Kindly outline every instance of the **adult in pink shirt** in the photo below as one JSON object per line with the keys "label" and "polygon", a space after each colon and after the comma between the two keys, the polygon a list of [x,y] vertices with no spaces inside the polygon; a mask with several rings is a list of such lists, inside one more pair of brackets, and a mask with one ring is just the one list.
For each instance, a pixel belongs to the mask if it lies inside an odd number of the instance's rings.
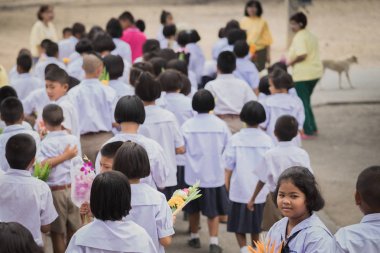
{"label": "adult in pink shirt", "polygon": [[143,55],[142,48],[146,40],[147,39],[145,34],[140,31],[135,25],[134,19],[133,15],[130,12],[126,11],[119,16],[119,20],[121,25],[123,29],[123,34],[121,38],[121,39],[129,44],[131,48],[132,58],[132,62],[134,62],[136,58],[140,57]]}

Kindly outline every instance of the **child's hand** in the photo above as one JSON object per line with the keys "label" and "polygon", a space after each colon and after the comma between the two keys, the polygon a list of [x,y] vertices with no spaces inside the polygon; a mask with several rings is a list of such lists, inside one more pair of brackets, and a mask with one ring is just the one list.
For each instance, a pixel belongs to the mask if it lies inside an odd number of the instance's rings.
{"label": "child's hand", "polygon": [[71,148],[70,145],[67,145],[65,149],[63,154],[67,161],[68,160],[74,158],[78,153],[78,149],[76,145],[75,146]]}
{"label": "child's hand", "polygon": [[81,206],[80,209],[80,213],[81,215],[85,215],[89,213],[90,209],[89,207],[89,203],[88,202],[84,202]]}
{"label": "child's hand", "polygon": [[254,211],[254,200],[250,200],[247,204],[247,208],[251,211]]}
{"label": "child's hand", "polygon": [[172,215],[173,225],[176,223],[176,216],[174,215]]}

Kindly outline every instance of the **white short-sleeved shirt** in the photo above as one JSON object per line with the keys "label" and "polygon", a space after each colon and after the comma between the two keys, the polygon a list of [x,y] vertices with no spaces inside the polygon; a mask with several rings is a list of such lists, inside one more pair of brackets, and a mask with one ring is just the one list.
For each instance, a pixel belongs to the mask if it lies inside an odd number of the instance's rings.
{"label": "white short-sleeved shirt", "polygon": [[46,90],[45,88],[41,88],[30,93],[26,98],[22,100],[25,115],[26,114],[30,114],[34,112],[40,117],[42,116],[42,112],[44,107],[51,102],[47,95]]}
{"label": "white short-sleeved shirt", "polygon": [[85,73],[82,67],[83,65],[83,57],[79,55],[80,56],[74,59],[75,60],[70,61],[67,67],[67,71],[68,75],[76,78],[81,81],[85,78]]}
{"label": "white short-sleeved shirt", "polygon": [[[23,121],[21,125],[24,126],[25,129],[29,130],[33,130],[32,126],[27,122],[25,121]],[[2,134],[3,130],[6,126],[5,122],[0,119],[0,128]]]}
{"label": "white short-sleeved shirt", "polygon": [[[316,214],[312,214],[310,217],[304,220],[295,226],[290,233],[289,237],[295,233],[301,231],[292,239],[291,239],[288,245],[291,253],[335,253],[336,242],[333,236]],[[282,241],[286,240],[286,230],[289,218],[285,217],[273,225],[267,234],[266,241],[271,241],[271,243],[275,243],[275,251],[273,252],[278,252],[280,246]]]}
{"label": "white short-sleeved shirt", "polygon": [[73,235],[67,248],[65,253],[135,253],[158,253],[151,239],[145,230],[130,219],[129,215],[127,217],[120,221],[102,221],[97,219],[81,228]]}
{"label": "white short-sleeved shirt", "polygon": [[0,136],[0,163],[1,167],[0,167],[3,171],[7,171],[10,167],[7,160],[6,161],[5,152],[6,145],[9,139],[13,136],[20,133],[27,134],[31,135],[34,139],[36,143],[37,152],[39,150],[40,138],[39,134],[35,131],[31,130],[20,124],[16,124],[14,125],[6,126]]}
{"label": "white short-sleeved shirt", "polygon": [[185,139],[186,151],[185,155],[186,159],[185,168],[185,182],[189,185],[194,185],[199,179],[200,183],[200,187],[207,188],[212,188],[219,187],[224,185],[224,171],[226,167],[222,157],[223,152],[231,135],[230,131],[226,123],[214,115],[210,114],[198,114],[184,123],[181,128]]}
{"label": "white short-sleeved shirt", "polygon": [[61,68],[65,70],[66,70],[66,68],[65,64],[54,57],[48,57],[48,56],[44,58],[39,60],[36,65],[34,69],[34,76],[44,82],[45,80],[45,69],[47,65],[51,64],[55,64],[59,66]]}
{"label": "white short-sleeved shirt", "polygon": [[[155,188],[164,188],[167,179],[169,174],[169,168],[167,164],[167,159],[165,154],[161,146],[154,140],[146,137],[140,134],[133,134],[119,133],[107,141],[103,146],[108,143],[120,141],[126,142],[127,141],[131,141],[136,143],[144,147],[147,152],[150,164],[151,175],[141,180],[141,182],[145,183]],[[96,159],[95,168],[98,174],[100,171],[100,152],[99,152]]]}
{"label": "white short-sleeved shirt", "polygon": [[116,93],[117,97],[117,99],[119,99],[124,96],[129,95],[135,95],[135,91],[134,87],[118,79],[119,80],[110,80],[109,83],[109,87],[113,88]]}
{"label": "white short-sleeved shirt", "polygon": [[5,174],[0,177],[0,201],[1,205],[0,212],[0,220],[4,222],[18,222],[27,228],[32,234],[34,239],[38,245],[42,246],[43,242],[40,227],[52,223],[58,216],[58,215],[53,204],[53,199],[50,189],[46,183],[31,176],[30,171],[25,170],[9,169]]}
{"label": "white short-sleeved shirt", "polygon": [[63,112],[64,120],[62,124],[65,128],[66,129],[70,130],[70,133],[75,136],[80,137],[79,120],[78,113],[77,115],[77,110],[69,99],[67,95],[64,95],[55,102],[62,108]]}
{"label": "white short-sleeved shirt", "polygon": [[226,38],[221,38],[213,45],[212,52],[212,58],[216,61],[219,55],[223,50],[227,45],[228,47],[228,39]]}
{"label": "white short-sleeved shirt", "polygon": [[175,149],[179,147],[184,146],[184,140],[181,132],[176,118],[174,114],[169,111],[162,108],[156,105],[151,105],[149,106],[145,106],[146,118],[144,122],[139,129],[139,133],[158,142],[162,147],[166,155],[169,169],[169,175],[165,183],[165,187],[173,186],[177,185],[177,169],[176,156]]}
{"label": "white short-sleeved shirt", "polygon": [[[68,134],[66,131],[57,131],[53,132],[49,132],[41,142],[39,152],[37,155],[37,161],[41,162],[49,158],[56,157],[63,154],[66,147],[69,145],[72,147],[77,146],[78,148],[78,156],[81,157],[80,144],[79,140],[76,136]],[[53,186],[66,185],[71,183],[70,171],[71,169],[71,160],[67,160],[51,169],[47,183],[49,186]]]}
{"label": "white short-sleeved shirt", "polygon": [[19,74],[16,78],[12,79],[10,85],[16,90],[18,98],[21,100],[25,99],[32,91],[42,88],[44,88],[45,84],[45,83],[38,79],[39,78],[34,77],[29,73],[22,73],[24,74]]}
{"label": "white short-sleeved shirt", "polygon": [[278,179],[282,172],[287,169],[293,166],[302,166],[308,168],[313,173],[310,163],[310,159],[308,153],[303,149],[298,147],[292,142],[279,142],[276,147],[272,148],[264,154],[264,158],[260,166],[261,167],[258,171],[259,180],[267,184],[271,192],[274,192],[276,188]]}
{"label": "white short-sleeved shirt", "polygon": [[163,41],[161,40],[165,39],[165,35],[164,37],[163,32],[164,25],[161,24],[157,33],[157,40],[159,41]]}
{"label": "white short-sleeved shirt", "polygon": [[112,130],[112,125],[115,105],[117,101],[116,94],[112,88],[102,85],[98,79],[85,79],[78,85],[68,91],[68,96],[71,102],[78,111],[80,133],[84,134],[92,132],[97,132],[104,131],[108,132]]}
{"label": "white short-sleeved shirt", "polygon": [[375,213],[371,214],[368,214],[363,217],[360,223],[344,227],[338,230],[335,236],[337,243],[337,253],[375,252],[380,252],[380,213]]}
{"label": "white short-sleeved shirt", "polygon": [[[244,128],[231,137],[223,154],[226,165],[226,169],[232,171],[232,174],[230,184],[229,197],[231,201],[241,203],[248,203],[252,195],[259,180],[256,174],[260,173],[260,165],[262,162],[264,155],[273,145],[271,138],[266,133],[260,129],[250,128]],[[266,197],[269,191],[266,186],[259,194],[254,202],[257,204],[265,203]]]}
{"label": "white short-sleeved shirt", "polygon": [[150,236],[156,248],[159,253],[164,253],[165,251],[164,247],[160,244],[159,239],[170,236],[174,234],[172,213],[165,196],[161,193],[147,185],[143,183],[131,184],[131,204],[132,208],[130,212],[130,219],[144,228]]}
{"label": "white short-sleeved shirt", "polygon": [[[9,83],[12,83],[13,80],[18,79],[16,78],[20,75],[19,74],[17,71],[17,65],[18,64],[14,65],[11,69],[8,74],[8,77]],[[33,69],[30,72],[31,74]]]}
{"label": "white short-sleeved shirt", "polygon": [[205,62],[205,57],[203,52],[199,45],[195,43],[190,43],[186,45],[186,49],[190,54],[189,64],[188,69],[194,72],[196,76],[197,80],[197,83],[200,83],[202,77],[203,69]]}
{"label": "white short-sleeved shirt", "polygon": [[249,59],[243,58],[237,58],[236,63],[236,70],[234,71],[234,75],[238,78],[245,81],[252,89],[257,89],[259,85],[260,79],[259,73],[256,67]]}
{"label": "white short-sleeved shirt", "polygon": [[70,37],[62,40],[58,42],[59,52],[59,58],[61,61],[65,58],[69,58],[71,54],[75,52],[75,47],[78,41],[78,40],[76,37],[72,36]]}
{"label": "white short-sleeved shirt", "polygon": [[253,91],[246,82],[237,78],[232,74],[219,74],[216,80],[211,81],[206,84],[205,88],[211,92],[215,99],[215,106],[214,113],[218,115],[226,114],[230,114],[239,115],[245,103],[252,101],[256,101],[257,98]]}
{"label": "white short-sleeved shirt", "polygon": [[118,55],[122,57],[125,61],[129,62],[129,64],[132,64],[132,57],[130,45],[124,41],[118,38],[113,38],[113,41],[116,47],[111,53],[113,55]]}
{"label": "white short-sleeved shirt", "polygon": [[[277,143],[278,141],[274,133],[275,127],[276,122],[278,118],[284,115],[290,115],[296,118],[299,126],[299,130],[302,130],[305,118],[304,106],[303,106],[302,102],[299,98],[289,94],[282,93],[278,94],[274,94],[269,96],[263,101],[263,105],[266,112],[266,121],[261,125],[266,129],[267,133],[271,136],[274,142]],[[301,146],[300,136],[298,135],[292,140],[299,146]]]}

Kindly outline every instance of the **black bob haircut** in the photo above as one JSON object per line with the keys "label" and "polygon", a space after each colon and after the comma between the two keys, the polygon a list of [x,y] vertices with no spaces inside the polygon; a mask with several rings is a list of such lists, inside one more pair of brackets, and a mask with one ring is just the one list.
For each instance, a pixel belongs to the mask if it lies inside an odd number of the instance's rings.
{"label": "black bob haircut", "polygon": [[196,43],[201,40],[201,38],[197,30],[193,29],[191,31],[190,29],[189,39],[189,43]]}
{"label": "black bob haircut", "polygon": [[249,51],[249,47],[246,41],[244,40],[239,40],[234,43],[234,47],[233,51],[238,58],[242,58],[248,55]]}
{"label": "black bob haircut", "polygon": [[122,37],[123,30],[121,25],[119,21],[115,18],[111,18],[107,23],[106,28],[107,33],[113,38],[118,38]]}
{"label": "black bob haircut", "polygon": [[356,185],[356,190],[360,195],[362,199],[373,211],[378,212],[380,209],[380,166],[372,166],[365,169],[359,174]]}
{"label": "black bob haircut", "polygon": [[161,85],[163,91],[168,92],[174,92],[178,90],[181,90],[183,85],[182,83],[182,79],[180,71],[169,69],[160,74],[158,78]]}
{"label": "black bob haircut", "polygon": [[277,207],[277,198],[282,181],[290,180],[299,190],[305,194],[306,200],[306,206],[310,214],[314,211],[320,211],[324,206],[325,202],[321,194],[314,176],[307,168],[299,166],[295,166],[287,169],[281,174],[278,180],[276,189],[274,194],[273,199]]}
{"label": "black bob haircut", "polygon": [[164,58],[160,57],[154,57],[149,60],[153,67],[153,72],[156,77],[158,77],[161,73],[165,71],[167,63],[167,62]]}
{"label": "black bob haircut", "polygon": [[243,107],[241,111],[240,116],[241,121],[245,122],[248,126],[256,126],[262,123],[266,120],[266,115],[264,107],[258,102],[254,101],[248,101]]}
{"label": "black bob haircut", "polygon": [[129,122],[134,122],[138,124],[143,124],[145,120],[145,112],[144,105],[140,98],[135,95],[131,96],[125,96],[119,99],[116,106],[114,115],[116,123]]}
{"label": "black bob haircut", "polygon": [[12,87],[7,85],[0,88],[0,106],[1,104],[5,99],[9,97],[13,97],[17,98],[18,97],[17,94],[16,90]]}
{"label": "black bob haircut", "polygon": [[172,37],[170,36],[175,36],[177,29],[176,30],[176,25],[172,24],[170,25],[165,25],[163,28],[163,34],[165,38]]}
{"label": "black bob haircut", "polygon": [[144,32],[146,28],[146,26],[144,20],[140,19],[139,19],[135,22],[135,26],[142,32]]}
{"label": "black bob haircut", "polygon": [[307,26],[307,18],[305,14],[301,12],[297,12],[297,13],[290,17],[290,21],[293,21],[299,24],[302,30],[303,29]]}
{"label": "black bob haircut", "polygon": [[46,55],[49,57],[56,57],[58,55],[59,49],[58,44],[52,41],[48,42],[50,43],[47,43],[45,50]]}
{"label": "black bob haircut", "polygon": [[97,25],[93,25],[95,26],[92,26],[87,36],[87,38],[91,40],[92,42],[96,37],[97,36],[102,33],[105,33],[104,29],[101,27]]}
{"label": "black bob haircut", "polygon": [[117,55],[111,55],[111,54],[104,57],[103,61],[107,70],[108,71],[110,80],[115,80],[119,78],[123,75],[124,69],[124,62],[121,56]]}
{"label": "black bob haircut", "polygon": [[235,54],[229,51],[224,51],[220,53],[217,59],[217,66],[218,70],[222,72],[222,74],[231,74],[236,68],[236,59]]}
{"label": "black bob haircut", "polygon": [[198,90],[194,95],[192,101],[192,106],[193,110],[199,113],[208,113],[214,109],[215,107],[215,100],[211,92],[205,89],[200,89],[202,90]]}
{"label": "black bob haircut", "polygon": [[113,51],[116,47],[110,35],[106,33],[101,33],[97,35],[93,41],[93,47],[96,52],[100,53],[106,51]]}
{"label": "black bob haircut", "polygon": [[162,11],[160,17],[160,22],[162,25],[166,25],[166,21],[168,17],[172,15],[170,12],[163,10]]}
{"label": "black bob haircut", "polygon": [[188,63],[185,61],[177,59],[171,59],[167,64],[166,68],[169,69],[174,69],[181,72],[182,73],[187,76],[188,76]]}
{"label": "black bob haircut", "polygon": [[228,32],[234,29],[240,29],[240,25],[238,21],[234,19],[231,20],[226,23],[224,34],[225,32],[225,37],[227,36]]}
{"label": "black bob haircut", "polygon": [[180,91],[180,93],[184,94],[186,96],[190,94],[192,88],[190,79],[184,74],[182,73],[180,73],[181,78],[182,82],[182,87]]}
{"label": "black bob haircut", "polygon": [[237,41],[242,40],[246,41],[247,40],[247,36],[246,31],[245,31],[241,29],[232,29],[226,34],[227,36],[228,44],[230,45],[234,45]]}
{"label": "black bob haircut", "polygon": [[10,125],[14,124],[23,119],[24,109],[23,111],[23,106],[20,100],[16,97],[9,97],[3,100],[0,106],[0,110],[1,118],[6,124]]}
{"label": "black bob haircut", "polygon": [[149,53],[155,51],[159,51],[160,49],[160,44],[158,40],[154,39],[147,39],[145,43],[143,45],[142,50],[144,54],[147,53]]}
{"label": "black bob haircut", "polygon": [[135,93],[141,100],[149,102],[153,102],[161,96],[161,87],[159,82],[155,80],[154,76],[150,73],[146,72],[143,72],[140,77],[135,84]]}
{"label": "black bob haircut", "polygon": [[91,211],[96,219],[104,221],[110,220],[111,221],[117,221],[128,215],[131,208],[131,190],[129,182],[127,177],[122,173],[118,171],[109,171],[103,173],[96,176],[91,187],[90,204]]}
{"label": "black bob haircut", "polygon": [[59,105],[55,104],[48,104],[43,108],[42,117],[44,122],[48,125],[53,127],[57,127],[61,125],[64,120],[63,110],[62,109]]}
{"label": "black bob haircut", "polygon": [[274,132],[279,141],[290,141],[295,137],[297,136],[298,132],[298,128],[299,126],[297,121],[296,118],[290,115],[284,115],[280,117],[276,120]]}
{"label": "black bob haircut", "polygon": [[136,143],[129,141],[127,141],[119,148],[114,158],[113,166],[113,170],[118,171],[124,174],[127,178],[132,179],[139,179],[144,178],[150,175],[150,165],[148,155],[144,147]]}
{"label": "black bob haircut", "polygon": [[135,22],[134,18],[131,12],[127,11],[123,12],[119,17],[119,20],[127,20],[131,23],[134,24]]}
{"label": "black bob haircut", "polygon": [[32,67],[32,60],[31,56],[26,54],[22,54],[17,57],[17,66],[22,69],[23,72],[25,73],[29,72]]}
{"label": "black bob haircut", "polygon": [[36,144],[34,138],[29,134],[21,133],[13,136],[7,141],[5,149],[5,156],[11,168],[16,169],[22,170],[26,170],[32,161],[35,157],[36,153]]}
{"label": "black bob haircut", "polygon": [[177,42],[181,47],[185,47],[189,42],[190,44],[190,34],[189,32],[184,30],[185,31],[180,31],[177,36]]}
{"label": "black bob haircut", "polygon": [[261,3],[259,1],[253,0],[251,0],[247,2],[244,9],[244,14],[245,16],[249,16],[248,13],[247,8],[250,7],[255,7],[257,10],[256,16],[261,17],[263,13],[263,9]]}
{"label": "black bob haircut", "polygon": [[87,53],[91,53],[93,51],[93,47],[92,42],[91,40],[87,38],[82,38],[84,39],[79,40],[76,45],[75,47],[75,51],[80,54]]}
{"label": "black bob haircut", "polygon": [[161,49],[158,53],[157,56],[162,58],[166,60],[167,62],[174,59],[177,59],[177,55],[173,49],[167,48],[163,48],[165,49]]}
{"label": "black bob haircut", "polygon": [[275,68],[268,76],[270,81],[272,81],[275,88],[278,89],[287,89],[287,90],[293,87],[293,80],[290,74],[289,74],[285,71],[279,68]]}
{"label": "black bob haircut", "polygon": [[60,68],[54,68],[50,70],[45,74],[45,80],[53,81],[54,82],[58,82],[61,84],[68,84],[69,81],[69,77],[66,71]]}
{"label": "black bob haircut", "polygon": [[263,76],[260,80],[258,90],[259,88],[259,92],[265,94],[265,95],[269,95],[271,94],[269,88],[269,81],[268,76]]}
{"label": "black bob haircut", "polygon": [[100,153],[102,157],[113,158],[114,158],[118,149],[122,146],[124,142],[120,141],[114,141],[116,142],[111,142],[106,144],[101,148]]}

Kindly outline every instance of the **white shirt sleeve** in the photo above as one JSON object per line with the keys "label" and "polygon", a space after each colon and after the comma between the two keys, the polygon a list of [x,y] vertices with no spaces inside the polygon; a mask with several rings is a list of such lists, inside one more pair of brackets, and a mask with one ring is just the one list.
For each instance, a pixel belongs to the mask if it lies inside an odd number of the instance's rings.
{"label": "white shirt sleeve", "polygon": [[53,201],[52,194],[48,186],[46,184],[46,188],[44,193],[42,194],[41,199],[41,213],[40,211],[41,217],[41,225],[47,225],[52,223],[58,216],[58,215],[54,206]]}
{"label": "white shirt sleeve", "polygon": [[166,181],[169,175],[169,167],[167,166],[168,162],[168,160],[161,146],[157,145],[156,147],[157,151],[157,154],[151,166],[151,173],[153,180],[158,188],[164,188],[165,186]]}
{"label": "white shirt sleeve", "polygon": [[162,238],[170,236],[174,234],[173,223],[172,212],[166,200],[163,195],[163,199],[161,202],[161,206],[159,207],[159,211],[155,219],[157,227],[157,233],[159,238]]}
{"label": "white shirt sleeve", "polygon": [[223,153],[223,159],[226,165],[226,169],[229,170],[233,171],[236,167],[236,151],[235,149],[232,145],[232,141],[230,140],[227,145]]}

